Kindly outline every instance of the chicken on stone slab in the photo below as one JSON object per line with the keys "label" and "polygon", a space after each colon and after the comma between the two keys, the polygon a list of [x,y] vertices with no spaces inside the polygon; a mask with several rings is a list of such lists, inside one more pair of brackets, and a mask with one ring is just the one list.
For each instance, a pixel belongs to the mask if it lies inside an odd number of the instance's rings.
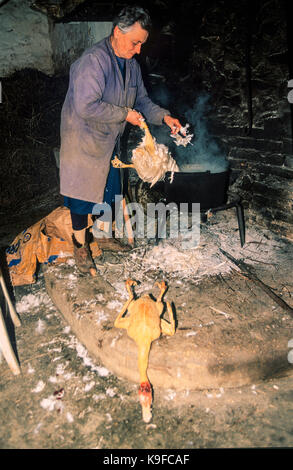
{"label": "chicken on stone slab", "polygon": [[[121,311],[114,322],[114,327],[126,329],[128,336],[136,342],[138,349],[138,366],[140,378],[139,398],[142,409],[142,413],[143,421],[147,423],[152,419],[152,388],[147,373],[149,357],[152,342],[157,339],[163,334],[171,336],[175,334],[175,321],[171,305],[168,301],[166,304],[170,323],[161,317],[164,310],[164,305],[162,298],[167,288],[165,281],[156,283],[160,289],[160,294],[155,302],[147,293],[135,300],[132,286],[138,284],[129,278],[126,282],[126,287],[129,294],[129,298],[124,305]],[[124,318],[127,311],[129,313]]]}

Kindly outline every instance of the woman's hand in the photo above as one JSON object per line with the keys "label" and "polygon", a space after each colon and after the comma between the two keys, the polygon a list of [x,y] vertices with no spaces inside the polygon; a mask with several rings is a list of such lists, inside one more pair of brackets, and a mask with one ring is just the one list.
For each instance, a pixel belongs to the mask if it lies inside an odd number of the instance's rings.
{"label": "woman's hand", "polygon": [[163,120],[171,129],[171,133],[173,134],[177,134],[180,130],[182,126],[179,121],[178,119],[174,118],[169,115],[165,115]]}
{"label": "woman's hand", "polygon": [[143,120],[144,120],[142,115],[138,112],[136,110],[130,109],[129,110],[126,118],[126,122],[127,121],[133,125],[138,126],[140,126]]}

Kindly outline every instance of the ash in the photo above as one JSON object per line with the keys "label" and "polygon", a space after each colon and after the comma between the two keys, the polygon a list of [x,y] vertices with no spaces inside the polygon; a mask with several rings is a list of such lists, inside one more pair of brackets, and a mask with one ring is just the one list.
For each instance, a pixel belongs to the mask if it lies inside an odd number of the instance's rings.
{"label": "ash", "polygon": [[236,214],[232,214],[232,211],[228,210],[224,213],[214,215],[208,223],[201,226],[200,231],[200,240],[198,246],[191,249],[182,249],[182,238],[161,240],[157,245],[150,245],[148,240],[143,239],[137,240],[137,248],[123,261],[125,278],[134,276],[144,283],[147,278],[151,281],[154,272],[160,273],[168,279],[191,280],[197,283],[207,277],[229,274],[233,269],[239,270],[220,250],[221,249],[232,255],[236,260],[243,260],[251,266],[276,266],[281,265],[283,270],[288,263],[288,256],[292,258],[291,246],[286,239],[281,239],[270,231],[260,227],[247,224],[246,229],[246,242],[242,248],[240,244],[240,238]]}

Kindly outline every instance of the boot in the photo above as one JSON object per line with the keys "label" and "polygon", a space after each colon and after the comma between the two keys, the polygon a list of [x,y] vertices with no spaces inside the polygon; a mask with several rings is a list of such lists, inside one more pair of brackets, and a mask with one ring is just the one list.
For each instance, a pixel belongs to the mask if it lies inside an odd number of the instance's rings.
{"label": "boot", "polygon": [[115,252],[123,251],[121,252],[129,251],[132,249],[130,245],[121,243],[118,239],[113,238],[108,238],[102,237],[104,238],[98,238],[94,237],[94,239],[100,248],[104,251],[117,251]]}
{"label": "boot", "polygon": [[97,271],[93,260],[90,252],[89,245],[87,242],[83,245],[78,242],[73,233],[72,238],[72,239],[74,247],[74,256],[77,267],[82,274],[91,274],[91,276],[96,276]]}
{"label": "boot", "polygon": [[[100,249],[104,251],[115,251],[117,252],[121,251],[126,252],[124,251],[129,251],[133,248],[131,246],[127,244],[123,244],[119,239],[113,237],[107,237],[103,234],[103,230],[97,230],[96,233],[99,233],[100,236],[96,237],[95,238],[94,231],[93,231],[89,233],[89,236],[92,236],[92,238],[97,244]],[[115,234],[113,230],[112,235]]]}

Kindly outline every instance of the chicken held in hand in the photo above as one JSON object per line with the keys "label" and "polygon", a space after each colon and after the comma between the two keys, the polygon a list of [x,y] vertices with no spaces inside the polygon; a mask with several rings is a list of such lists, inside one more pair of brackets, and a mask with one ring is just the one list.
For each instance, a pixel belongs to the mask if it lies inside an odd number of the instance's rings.
{"label": "chicken held in hand", "polygon": [[117,168],[134,168],[137,172],[142,181],[150,183],[151,187],[159,181],[164,179],[166,172],[178,172],[179,168],[176,162],[171,155],[167,147],[163,144],[158,144],[152,136],[146,123],[142,120],[141,128],[144,128],[145,134],[141,143],[132,151],[132,164],[125,164],[116,157],[112,160],[112,165]]}

